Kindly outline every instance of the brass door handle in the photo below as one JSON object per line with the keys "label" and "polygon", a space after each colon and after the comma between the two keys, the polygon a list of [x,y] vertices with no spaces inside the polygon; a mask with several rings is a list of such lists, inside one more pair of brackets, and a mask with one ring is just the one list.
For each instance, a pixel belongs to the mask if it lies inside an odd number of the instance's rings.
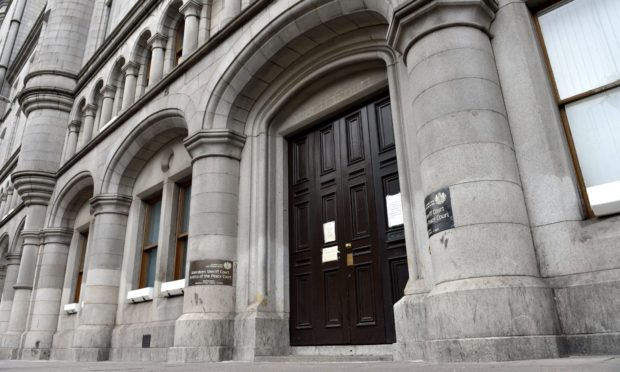
{"label": "brass door handle", "polygon": [[354,258],[352,253],[347,253],[346,257],[347,259],[346,266],[354,266]]}
{"label": "brass door handle", "polygon": [[352,243],[346,243],[345,246],[346,249],[351,249],[352,247]]}

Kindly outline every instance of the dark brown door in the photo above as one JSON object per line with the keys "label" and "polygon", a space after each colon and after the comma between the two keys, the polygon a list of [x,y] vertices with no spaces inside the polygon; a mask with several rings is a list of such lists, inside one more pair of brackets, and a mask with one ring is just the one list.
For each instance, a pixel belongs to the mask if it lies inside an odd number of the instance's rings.
{"label": "dark brown door", "polygon": [[290,255],[291,293],[291,345],[374,344],[395,342],[392,305],[400,298],[407,280],[407,268],[402,225],[388,227],[385,196],[399,194],[393,131],[389,99],[382,98],[301,134],[289,138]]}

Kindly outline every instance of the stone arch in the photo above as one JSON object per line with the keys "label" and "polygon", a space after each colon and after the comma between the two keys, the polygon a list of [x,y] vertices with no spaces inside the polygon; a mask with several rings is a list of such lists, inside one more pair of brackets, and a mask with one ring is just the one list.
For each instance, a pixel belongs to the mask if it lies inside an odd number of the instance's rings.
{"label": "stone arch", "polygon": [[[334,38],[348,34],[351,40],[376,39],[378,35],[366,32],[374,28],[383,28],[383,35],[379,38],[384,42],[388,24],[395,9],[390,0],[354,0],[346,2],[331,0],[324,0],[317,2],[302,2],[293,7],[282,16],[269,25],[238,55],[230,66],[216,83],[212,94],[205,103],[206,109],[202,127],[228,128],[238,131],[243,131],[248,114],[258,98],[276,78],[303,56],[320,45],[324,45]],[[303,24],[297,21],[304,18]]]}
{"label": "stone arch", "polygon": [[1,260],[5,257],[9,250],[9,237],[8,233],[4,232],[0,237],[0,265],[3,264]]}
{"label": "stone arch", "polygon": [[176,58],[175,53],[176,34],[178,22],[183,22],[184,18],[180,11],[183,1],[181,0],[172,0],[167,5],[157,25],[157,33],[167,37],[165,57],[164,71],[170,71],[175,65]]}
{"label": "stone arch", "polygon": [[75,219],[80,209],[94,194],[94,183],[93,178],[90,172],[85,171],[79,173],[69,180],[65,186],[60,191],[52,204],[51,211],[47,226],[51,228],[72,228]]}
{"label": "stone arch", "polygon": [[152,35],[150,29],[145,29],[140,34],[130,54],[129,61],[139,65],[138,72],[136,93],[138,97],[142,96],[146,88],[149,84],[149,75],[152,51],[148,43],[148,41]]}
{"label": "stone arch", "polygon": [[10,245],[10,248],[8,252],[21,254],[23,239],[21,235],[25,225],[25,221],[26,217],[24,217],[20,222],[17,227],[14,234],[13,235],[14,237]]}
{"label": "stone arch", "polygon": [[95,84],[88,97],[88,104],[98,105],[99,101],[99,96],[101,96],[100,92],[104,85],[104,81],[100,78]]}
{"label": "stone arch", "polygon": [[149,116],[140,123],[115,147],[107,161],[101,189],[102,194],[114,194],[131,195],[134,182],[139,172],[153,154],[174,139],[187,136],[187,123],[181,110],[176,109],[164,109]]}
{"label": "stone arch", "polygon": [[86,97],[82,97],[76,100],[77,104],[74,106],[74,110],[72,116],[71,115],[72,120],[77,120],[81,122],[82,122],[83,115],[83,111],[86,105]]}
{"label": "stone arch", "polygon": [[107,85],[115,88],[115,94],[112,114],[115,115],[119,113],[122,107],[123,96],[124,92],[125,75],[122,69],[126,62],[124,55],[117,58],[109,75]]}

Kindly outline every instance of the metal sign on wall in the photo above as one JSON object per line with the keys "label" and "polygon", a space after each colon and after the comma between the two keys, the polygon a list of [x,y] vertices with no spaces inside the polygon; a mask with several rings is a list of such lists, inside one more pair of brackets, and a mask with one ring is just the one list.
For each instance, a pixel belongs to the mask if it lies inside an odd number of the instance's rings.
{"label": "metal sign on wall", "polygon": [[233,286],[233,262],[228,260],[207,259],[209,260],[190,261],[189,280],[189,286],[200,285],[224,285]]}
{"label": "metal sign on wall", "polygon": [[454,228],[454,221],[451,204],[450,188],[444,188],[427,195],[425,199],[425,205],[427,225],[429,238],[435,234],[448,229]]}

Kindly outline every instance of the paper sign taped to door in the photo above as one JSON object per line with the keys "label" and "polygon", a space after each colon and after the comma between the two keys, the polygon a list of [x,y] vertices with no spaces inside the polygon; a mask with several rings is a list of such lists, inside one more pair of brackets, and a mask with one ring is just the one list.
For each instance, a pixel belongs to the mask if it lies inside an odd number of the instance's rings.
{"label": "paper sign taped to door", "polygon": [[336,222],[334,221],[330,221],[323,224],[324,243],[327,243],[336,241]]}
{"label": "paper sign taped to door", "polygon": [[392,227],[402,225],[404,224],[403,218],[402,205],[401,194],[400,193],[393,195],[386,195],[386,206],[388,221],[388,227]]}
{"label": "paper sign taped to door", "polygon": [[338,246],[334,246],[322,249],[322,261],[323,263],[327,262],[336,261],[338,260]]}

